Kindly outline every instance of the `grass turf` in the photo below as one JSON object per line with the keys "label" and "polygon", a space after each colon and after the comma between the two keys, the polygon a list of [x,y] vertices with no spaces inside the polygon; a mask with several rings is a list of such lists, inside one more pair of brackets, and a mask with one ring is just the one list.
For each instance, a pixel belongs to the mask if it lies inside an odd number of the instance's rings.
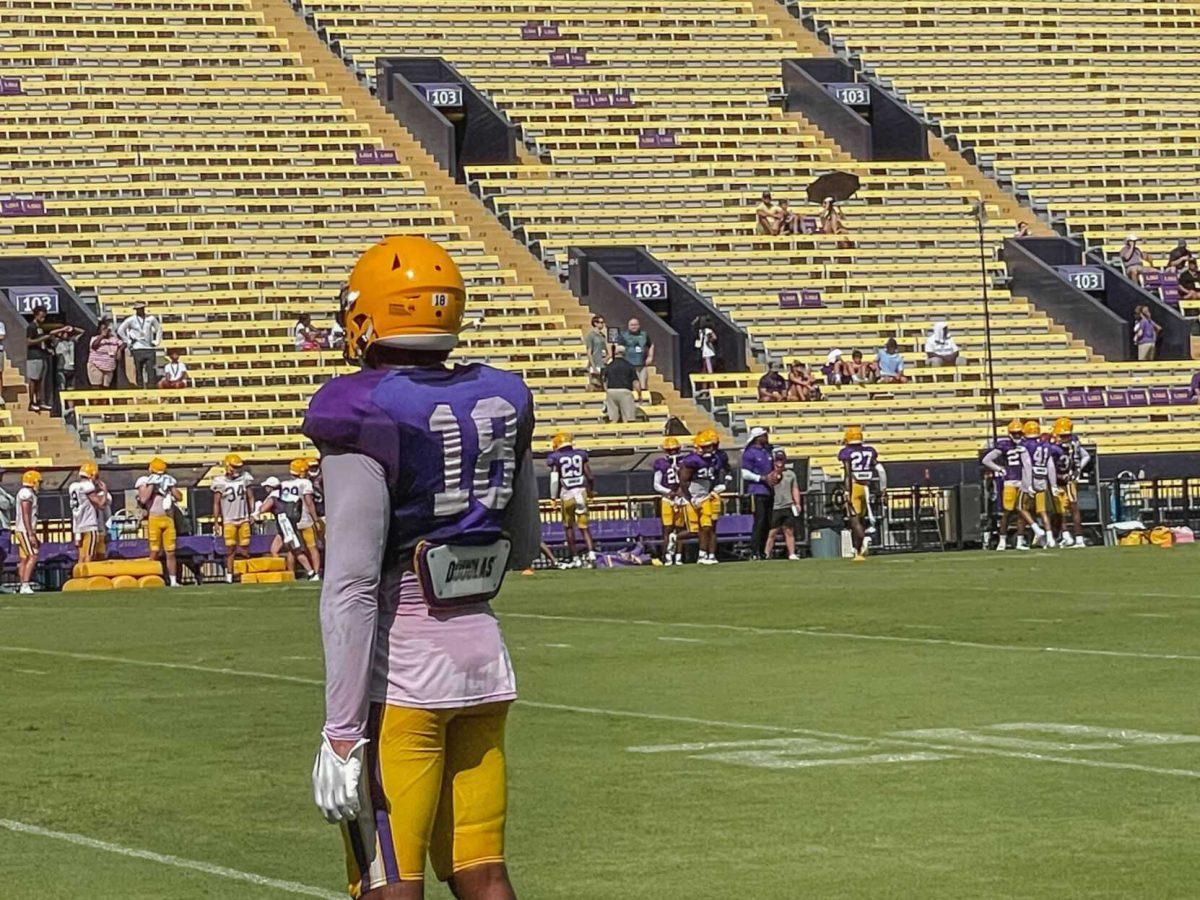
{"label": "grass turf", "polygon": [[[835,561],[512,576],[498,603],[523,694],[510,719],[510,864],[522,898],[1063,897],[1192,897],[1200,881],[1200,743],[1028,727],[1031,722],[1200,735],[1200,551],[1144,549],[879,558],[862,567]],[[307,779],[322,713],[315,585],[3,598],[0,602],[0,818],[307,885],[333,896],[342,886],[340,840],[312,808]],[[117,898],[284,897],[286,892],[0,827],[0,896]]]}

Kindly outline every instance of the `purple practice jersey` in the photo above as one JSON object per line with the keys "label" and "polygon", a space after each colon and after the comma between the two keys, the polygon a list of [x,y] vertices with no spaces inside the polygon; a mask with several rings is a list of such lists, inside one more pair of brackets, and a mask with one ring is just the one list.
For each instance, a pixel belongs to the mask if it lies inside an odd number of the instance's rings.
{"label": "purple practice jersey", "polygon": [[691,491],[693,496],[702,496],[712,492],[718,486],[722,487],[726,484],[729,471],[728,457],[724,451],[718,449],[709,452],[691,451],[679,463],[680,467],[692,470]]}
{"label": "purple practice jersey", "polygon": [[1023,441],[1017,441],[1010,437],[1001,437],[996,441],[995,450],[1000,452],[1002,463],[1005,470],[1004,481],[1010,483],[1021,483],[1024,478],[1025,463],[1028,453]]}
{"label": "purple practice jersey", "polygon": [[1050,466],[1051,453],[1049,444],[1043,442],[1038,438],[1026,438],[1021,442],[1029,454],[1031,466],[1031,471],[1035,489],[1044,490],[1047,486],[1047,478]]}
{"label": "purple practice jersey", "polygon": [[679,471],[682,458],[681,454],[669,454],[657,459],[653,466],[653,470],[656,475],[661,475],[658,479],[663,487],[673,491],[680,486]]}
{"label": "purple practice jersey", "polygon": [[565,491],[572,490],[586,486],[585,466],[589,459],[587,450],[577,449],[568,446],[552,452],[547,456],[547,466],[558,473],[560,490]]}
{"label": "purple practice jersey", "polygon": [[876,469],[879,459],[876,449],[871,445],[846,445],[839,451],[838,458],[843,465],[845,471],[857,482],[868,482],[876,480],[878,476]]}
{"label": "purple practice jersey", "polygon": [[302,431],[326,454],[342,452],[364,454],[379,463],[385,472],[391,500],[388,553],[409,551],[421,540],[481,545],[500,538],[504,511],[512,495],[516,467],[530,446],[534,420],[531,392],[518,375],[479,364],[457,366],[367,369],[332,380],[320,389],[310,403]]}

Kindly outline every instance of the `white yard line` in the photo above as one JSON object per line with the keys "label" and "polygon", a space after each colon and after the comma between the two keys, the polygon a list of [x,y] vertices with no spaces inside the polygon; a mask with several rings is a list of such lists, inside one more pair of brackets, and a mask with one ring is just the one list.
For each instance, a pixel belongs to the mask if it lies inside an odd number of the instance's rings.
{"label": "white yard line", "polygon": [[78,834],[53,830],[30,824],[7,819],[0,819],[0,827],[13,832],[47,838],[125,857],[139,859],[181,869],[194,871],[213,876],[273,889],[289,894],[323,898],[327,900],[344,900],[345,895],[305,884],[272,878],[206,862],[188,859],[141,849],[132,848]]}
{"label": "white yard line", "polygon": [[84,661],[107,662],[137,666],[191,671],[272,680],[311,685],[323,685],[322,680],[279,674],[169,662],[142,660],[131,658],[26,647],[0,645],[0,652],[22,653],[74,659]]}
{"label": "white yard line", "polygon": [[657,640],[668,642],[693,643],[703,644],[708,642],[702,639],[673,636],[659,636]]}
{"label": "white yard line", "polygon": [[599,624],[667,628],[714,630],[757,635],[774,635],[811,637],[965,648],[1010,652],[1045,653],[1072,655],[1182,661],[1200,661],[1200,655],[1172,654],[1087,648],[1028,646],[934,638],[926,638],[830,631],[816,628],[769,628],[718,623],[704,623],[599,617],[589,617],[507,612],[499,614],[501,618],[536,620],[586,624]]}
{"label": "white yard line", "polygon": [[[838,741],[889,744],[930,750],[1049,762],[1087,767],[1135,771],[1146,773],[1194,778],[1200,778],[1200,771],[1164,768],[1125,763],[1052,756],[1028,752],[1007,751],[994,748],[953,745],[891,737],[875,737],[852,735],[791,727],[739,722],[636,711],[589,707],[524,700],[517,703],[523,707],[608,717],[641,719],[782,734],[796,734]],[[195,671],[237,677],[253,678],[316,686],[324,685],[322,680],[251,671],[209,667],[23,647],[0,646],[0,652],[26,653],[154,668]]]}

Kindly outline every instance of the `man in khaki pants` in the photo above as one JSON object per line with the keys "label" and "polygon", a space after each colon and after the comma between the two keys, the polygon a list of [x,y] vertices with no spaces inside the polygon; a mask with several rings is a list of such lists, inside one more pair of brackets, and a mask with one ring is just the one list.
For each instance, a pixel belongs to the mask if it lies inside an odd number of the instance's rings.
{"label": "man in khaki pants", "polygon": [[637,408],[632,387],[639,382],[636,370],[625,357],[625,347],[618,343],[614,347],[614,357],[605,370],[605,382],[606,388],[605,407],[608,420],[613,423],[634,421],[637,414]]}

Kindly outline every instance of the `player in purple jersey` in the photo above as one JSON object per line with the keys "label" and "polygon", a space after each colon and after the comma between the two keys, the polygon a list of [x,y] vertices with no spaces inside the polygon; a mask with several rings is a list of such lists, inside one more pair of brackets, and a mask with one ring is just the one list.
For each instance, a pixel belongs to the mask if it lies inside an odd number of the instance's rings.
{"label": "player in purple jersey", "polygon": [[[1059,546],[1081,548],[1087,546],[1083,534],[1081,515],[1078,500],[1078,487],[1083,470],[1090,464],[1091,456],[1073,432],[1073,423],[1068,417],[1060,417],[1054,424],[1053,434],[1062,452],[1062,466],[1058,471],[1061,491],[1056,498],[1056,510],[1061,526]],[[1069,510],[1073,535],[1066,526]]]}
{"label": "player in purple jersey", "polygon": [[845,430],[843,447],[837,456],[843,467],[847,517],[850,524],[856,563],[865,561],[875,529],[875,520],[872,508],[872,489],[881,494],[886,490],[886,473],[875,448],[864,444],[863,429],[859,426],[850,426]]}
{"label": "player in purple jersey", "polygon": [[1008,436],[1000,438],[983,459],[983,465],[1002,481],[1001,502],[1001,512],[997,550],[1002,551],[1006,549],[1007,531],[1010,519],[1015,515],[1017,519],[1017,550],[1029,550],[1024,534],[1025,526],[1030,527],[1034,532],[1036,541],[1041,538],[1042,530],[1028,510],[1027,498],[1032,495],[1032,466],[1030,454],[1023,441],[1023,424],[1018,418],[1008,424]]}
{"label": "player in purple jersey", "polygon": [[[586,565],[594,566],[595,556],[588,518],[588,502],[594,493],[594,482],[586,450],[574,447],[574,437],[566,432],[558,432],[551,440],[552,451],[547,458],[547,465],[550,470],[550,497],[556,505],[560,504],[566,541],[571,558],[570,566]],[[586,556],[581,558],[576,555],[575,529],[580,530],[586,549]]]}
{"label": "player in purple jersey", "polygon": [[1051,489],[1056,488],[1057,476],[1054,469],[1052,448],[1050,444],[1044,441],[1040,425],[1037,419],[1029,419],[1023,425],[1024,444],[1030,455],[1032,494],[1027,501],[1035,517],[1041,524],[1040,530],[1036,531],[1034,543],[1048,549],[1053,546],[1053,530],[1049,514],[1053,504]]}
{"label": "player in purple jersey", "polygon": [[683,457],[680,440],[672,435],[664,438],[662,448],[665,455],[656,460],[653,466],[655,492],[660,495],[660,515],[663,528],[662,565],[682,565],[682,555],[679,549],[679,541],[687,529],[687,515],[685,509],[689,504],[684,494],[680,480],[680,464]]}
{"label": "player in purple jersey", "polygon": [[423,238],[392,237],[367,250],[351,274],[338,321],[346,331],[346,356],[364,369],[328,382],[311,400],[303,431],[321,450],[326,499],[327,557],[320,612],[326,661],[326,716],[313,774],[314,800],[329,821],[342,823],[351,896],[380,900],[420,900],[427,861],[458,899],[503,900],[515,897],[504,860],[504,830],[507,807],[504,738],[507,711],[516,694],[514,675],[490,598],[498,591],[506,568],[523,568],[537,553],[539,538],[536,487],[530,452],[534,420],[531,394],[518,375],[476,364],[445,366],[461,328],[466,289],[455,263],[441,247]]}
{"label": "player in purple jersey", "polygon": [[683,457],[679,464],[680,489],[689,501],[684,508],[688,530],[699,535],[699,564],[710,565],[717,563],[716,524],[722,512],[722,496],[727,487],[730,471],[728,457],[719,447],[719,436],[714,429],[704,429],[694,439],[695,450]]}

